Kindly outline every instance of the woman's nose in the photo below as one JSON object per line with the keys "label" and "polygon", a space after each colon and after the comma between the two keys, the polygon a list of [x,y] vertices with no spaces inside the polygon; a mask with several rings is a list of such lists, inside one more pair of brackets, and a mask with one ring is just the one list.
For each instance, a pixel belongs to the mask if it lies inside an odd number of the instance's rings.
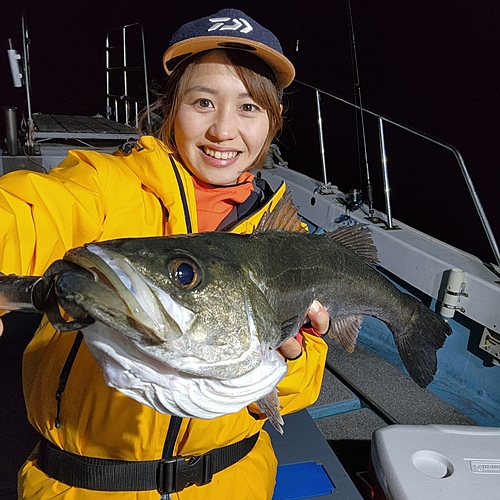
{"label": "woman's nose", "polygon": [[217,142],[223,142],[235,138],[238,132],[237,121],[234,111],[226,109],[220,109],[215,115],[212,123],[208,130],[208,133],[211,139]]}

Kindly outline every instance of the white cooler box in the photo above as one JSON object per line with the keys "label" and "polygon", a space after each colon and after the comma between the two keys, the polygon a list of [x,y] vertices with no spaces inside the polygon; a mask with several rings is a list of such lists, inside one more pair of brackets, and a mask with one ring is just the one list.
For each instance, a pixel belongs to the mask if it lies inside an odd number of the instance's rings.
{"label": "white cooler box", "polygon": [[372,440],[371,458],[375,474],[388,500],[500,500],[500,428],[471,426],[421,425],[392,425],[375,431]]}

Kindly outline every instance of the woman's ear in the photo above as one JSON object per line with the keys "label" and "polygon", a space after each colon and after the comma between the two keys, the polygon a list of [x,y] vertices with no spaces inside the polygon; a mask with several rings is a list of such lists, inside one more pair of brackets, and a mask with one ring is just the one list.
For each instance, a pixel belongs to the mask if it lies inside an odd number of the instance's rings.
{"label": "woman's ear", "polygon": [[279,104],[280,108],[280,116],[283,112],[283,106],[280,102],[280,106]]}

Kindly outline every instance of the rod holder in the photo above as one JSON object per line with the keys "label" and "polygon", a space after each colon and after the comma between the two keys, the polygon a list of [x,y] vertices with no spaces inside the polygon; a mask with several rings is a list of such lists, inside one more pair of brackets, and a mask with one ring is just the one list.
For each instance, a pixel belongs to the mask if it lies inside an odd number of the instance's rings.
{"label": "rod holder", "polygon": [[465,273],[462,269],[454,268],[449,270],[448,278],[446,283],[446,287],[440,311],[441,316],[449,319],[453,318],[456,311],[465,312],[465,309],[459,305],[460,298],[464,297],[467,298],[468,294],[464,291],[467,285],[465,281]]}

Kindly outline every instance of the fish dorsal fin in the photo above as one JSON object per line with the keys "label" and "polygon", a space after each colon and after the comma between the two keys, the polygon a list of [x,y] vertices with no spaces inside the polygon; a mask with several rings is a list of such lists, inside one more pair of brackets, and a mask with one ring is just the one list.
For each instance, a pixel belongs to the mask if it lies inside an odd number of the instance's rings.
{"label": "fish dorsal fin", "polygon": [[287,192],[278,202],[272,211],[269,210],[265,212],[254,232],[256,233],[275,230],[276,231],[286,231],[307,233],[307,230],[301,221],[298,215],[298,209],[292,202],[291,197],[291,193]]}
{"label": "fish dorsal fin", "polygon": [[351,315],[347,315],[331,318],[331,324],[328,332],[328,336],[336,341],[346,349],[349,353],[353,352],[357,341],[358,333],[363,321],[363,314],[352,314]]}
{"label": "fish dorsal fin", "polygon": [[[292,196],[290,192],[286,192],[284,196],[278,201],[273,210],[267,210],[262,217],[253,234],[269,231],[285,231],[307,233],[307,228],[298,215],[298,209],[292,202]],[[367,262],[377,264],[378,260],[377,250],[372,240],[371,235],[368,229],[364,228],[345,226],[334,231],[325,233],[331,238],[353,251]]]}
{"label": "fish dorsal fin", "polygon": [[367,262],[375,264],[379,263],[377,249],[374,244],[369,230],[365,228],[361,228],[354,226],[346,226],[327,233],[326,234],[331,238],[353,251]]}

